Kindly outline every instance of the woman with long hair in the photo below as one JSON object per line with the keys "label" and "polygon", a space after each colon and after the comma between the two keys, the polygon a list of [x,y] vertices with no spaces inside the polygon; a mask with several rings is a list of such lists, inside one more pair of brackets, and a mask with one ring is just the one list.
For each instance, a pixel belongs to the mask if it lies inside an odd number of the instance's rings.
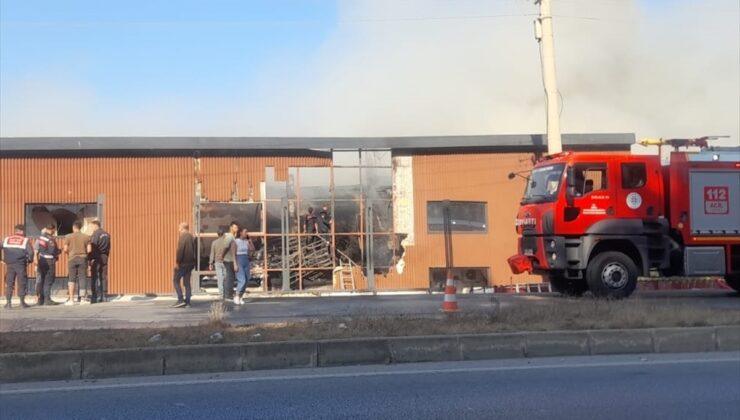
{"label": "woman with long hair", "polygon": [[244,303],[242,297],[245,291],[250,278],[250,263],[249,256],[250,252],[254,250],[254,246],[250,238],[248,229],[243,228],[239,230],[238,236],[235,241],[236,247],[236,262],[239,270],[236,272],[237,284],[236,293],[234,297],[234,304],[241,305]]}

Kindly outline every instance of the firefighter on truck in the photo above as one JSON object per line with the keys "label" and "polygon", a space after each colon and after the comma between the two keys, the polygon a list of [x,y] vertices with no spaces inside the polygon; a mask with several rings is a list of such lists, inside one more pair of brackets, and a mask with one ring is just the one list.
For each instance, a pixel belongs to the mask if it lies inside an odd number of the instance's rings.
{"label": "firefighter on truck", "polygon": [[[509,258],[508,262],[513,273],[532,273],[545,275],[555,290],[563,294],[578,296],[589,290],[596,297],[623,298],[634,292],[639,276],[723,277],[731,288],[740,291],[740,148],[708,148],[710,137],[697,139],[649,140],[641,143],[674,146],[668,165],[661,165],[661,156],[624,153],[562,153],[546,157],[537,162],[529,175],[515,224],[519,237],[517,254]],[[701,147],[699,152],[677,151],[684,146]]]}

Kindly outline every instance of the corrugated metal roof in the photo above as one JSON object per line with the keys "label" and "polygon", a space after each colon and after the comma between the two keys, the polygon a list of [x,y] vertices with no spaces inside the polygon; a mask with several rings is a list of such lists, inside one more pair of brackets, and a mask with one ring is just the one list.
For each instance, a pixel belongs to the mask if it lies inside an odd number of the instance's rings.
{"label": "corrugated metal roof", "polygon": [[[95,153],[145,152],[149,154],[164,155],[192,152],[201,152],[209,154],[226,153],[226,154],[275,151],[289,152],[336,149],[394,149],[398,150],[431,149],[472,149],[477,148],[526,149],[530,150],[544,148],[547,136],[536,134],[514,134],[508,135],[421,136],[415,137],[4,137],[0,138],[0,155],[31,155],[41,153],[61,152],[72,155]],[[562,138],[564,146],[574,148],[592,146],[615,149],[625,149],[635,142],[635,135],[631,133],[596,133],[594,134],[563,134]]]}

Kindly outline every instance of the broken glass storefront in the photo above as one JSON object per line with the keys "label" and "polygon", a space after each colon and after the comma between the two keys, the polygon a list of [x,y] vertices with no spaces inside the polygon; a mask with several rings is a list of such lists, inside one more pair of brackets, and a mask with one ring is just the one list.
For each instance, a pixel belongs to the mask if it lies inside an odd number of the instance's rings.
{"label": "broken glass storefront", "polygon": [[200,241],[201,269],[207,274],[210,245],[216,237],[218,227],[227,228],[232,219],[249,228],[256,248],[252,261],[252,279],[250,287],[258,287],[264,291],[278,290],[335,289],[375,289],[374,275],[387,273],[401,253],[393,229],[392,184],[391,152],[387,150],[333,151],[333,167],[290,167],[280,180],[274,168],[267,166],[261,192],[262,201],[251,203],[226,203],[200,202],[196,210]]}

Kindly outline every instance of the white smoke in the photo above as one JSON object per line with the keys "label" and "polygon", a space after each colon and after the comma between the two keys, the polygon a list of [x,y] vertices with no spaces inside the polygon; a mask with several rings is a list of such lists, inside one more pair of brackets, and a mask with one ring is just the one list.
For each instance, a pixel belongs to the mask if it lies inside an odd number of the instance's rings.
{"label": "white smoke", "polygon": [[[4,136],[148,135],[321,136],[386,136],[513,133],[543,133],[545,113],[537,42],[533,38],[533,20],[538,8],[532,2],[521,0],[351,0],[338,2],[340,21],[323,46],[308,60],[277,54],[240,94],[241,100],[206,101],[184,92],[178,97],[142,97],[136,102],[118,103],[115,98],[104,98],[83,82],[65,84],[31,80],[0,93],[0,133]],[[725,134],[733,136],[726,144],[740,144],[740,10],[737,0],[720,0],[663,2],[661,13],[645,10],[646,0],[554,0],[553,6],[558,83],[563,97],[562,128],[564,132],[635,132],[639,136],[684,137]]]}

